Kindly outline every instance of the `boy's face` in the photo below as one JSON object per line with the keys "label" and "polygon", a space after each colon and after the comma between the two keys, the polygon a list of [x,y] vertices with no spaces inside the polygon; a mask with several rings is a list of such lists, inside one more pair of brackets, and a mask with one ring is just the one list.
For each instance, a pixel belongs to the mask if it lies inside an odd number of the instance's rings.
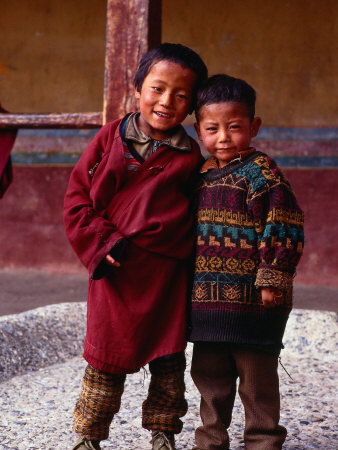
{"label": "boy's face", "polygon": [[198,115],[199,121],[195,126],[199,138],[203,143],[207,151],[218,159],[220,167],[224,167],[226,164],[239,155],[240,152],[247,149],[250,145],[251,138],[257,135],[261,122],[260,118],[256,117],[251,121],[245,104],[238,102],[223,102],[204,105],[199,111]]}
{"label": "boy's face", "polygon": [[192,99],[192,94],[196,78],[195,72],[176,63],[166,60],[162,60],[155,64],[151,69],[145,78],[140,93],[135,88],[135,95],[140,104],[140,109],[139,128],[146,134],[157,140],[165,139],[170,135],[170,131],[182,122],[190,111]]}

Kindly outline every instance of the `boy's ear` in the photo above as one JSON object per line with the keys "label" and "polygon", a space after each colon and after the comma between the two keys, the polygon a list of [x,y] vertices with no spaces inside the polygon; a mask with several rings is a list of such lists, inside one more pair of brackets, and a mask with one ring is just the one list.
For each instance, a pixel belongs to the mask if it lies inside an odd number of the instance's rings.
{"label": "boy's ear", "polygon": [[200,127],[198,123],[194,123],[194,127],[198,136],[199,140],[202,141],[200,131]]}
{"label": "boy's ear", "polygon": [[257,136],[259,129],[261,125],[262,121],[260,117],[254,117],[254,118],[251,124],[251,137],[253,137]]}
{"label": "boy's ear", "polygon": [[141,93],[136,89],[138,88],[134,87],[134,95],[136,99],[140,99]]}

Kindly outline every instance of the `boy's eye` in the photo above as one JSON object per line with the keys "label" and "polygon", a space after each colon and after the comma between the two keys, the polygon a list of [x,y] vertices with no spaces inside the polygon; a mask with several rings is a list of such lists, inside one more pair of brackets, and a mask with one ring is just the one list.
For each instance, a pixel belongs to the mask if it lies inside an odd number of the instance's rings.
{"label": "boy's eye", "polygon": [[156,92],[160,92],[163,90],[159,87],[155,86],[153,86],[153,88]]}
{"label": "boy's eye", "polygon": [[186,95],[182,94],[177,94],[177,97],[184,99],[187,99],[188,97]]}
{"label": "boy's eye", "polygon": [[207,127],[206,130],[209,131],[215,131],[218,129],[215,127]]}
{"label": "boy's eye", "polygon": [[238,129],[241,127],[238,125],[232,125],[228,128],[231,129]]}

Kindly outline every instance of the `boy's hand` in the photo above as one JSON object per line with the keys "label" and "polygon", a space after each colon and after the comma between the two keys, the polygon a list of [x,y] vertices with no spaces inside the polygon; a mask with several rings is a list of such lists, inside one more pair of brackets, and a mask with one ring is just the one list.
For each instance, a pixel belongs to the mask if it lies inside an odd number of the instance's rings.
{"label": "boy's hand", "polygon": [[109,265],[115,267],[120,267],[120,263],[114,259],[111,255],[107,254],[105,258],[105,262]]}
{"label": "boy's hand", "polygon": [[266,287],[261,289],[261,296],[262,302],[264,307],[269,308],[277,306],[281,304],[283,300],[283,294],[279,289],[273,288],[268,288]]}

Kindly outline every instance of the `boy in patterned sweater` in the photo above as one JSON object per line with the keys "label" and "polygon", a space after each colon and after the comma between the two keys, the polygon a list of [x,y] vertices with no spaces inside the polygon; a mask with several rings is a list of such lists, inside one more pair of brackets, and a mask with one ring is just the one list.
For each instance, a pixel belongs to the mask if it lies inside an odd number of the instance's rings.
{"label": "boy in patterned sweater", "polygon": [[251,138],[257,135],[262,120],[255,116],[255,90],[244,81],[225,75],[215,75],[209,79],[199,91],[196,111],[198,136],[211,156],[201,169],[201,181],[198,192],[196,259],[193,287],[191,318],[188,337],[194,344],[191,372],[194,381],[201,394],[200,412],[203,424],[195,432],[196,450],[229,449],[229,438],[227,430],[230,424],[236,391],[236,382],[239,378],[238,390],[245,410],[244,442],[246,450],[280,450],[286,437],[286,429],[279,424],[280,406],[278,371],[278,357],[282,346],[282,339],[287,320],[292,307],[292,284],[295,270],[303,249],[303,215],[288,181],[275,162],[268,156],[250,147]]}

